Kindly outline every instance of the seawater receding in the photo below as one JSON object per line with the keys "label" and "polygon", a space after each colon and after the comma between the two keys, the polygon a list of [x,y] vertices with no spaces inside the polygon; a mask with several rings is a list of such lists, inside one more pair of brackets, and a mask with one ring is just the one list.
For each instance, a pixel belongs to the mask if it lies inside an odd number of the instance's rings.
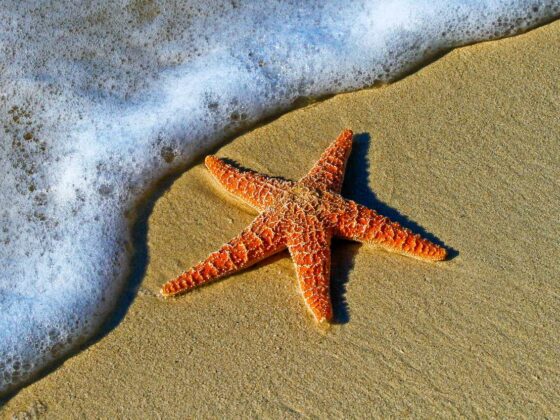
{"label": "seawater receding", "polygon": [[94,1],[84,5],[68,1],[4,2],[0,14],[0,117],[2,121],[0,203],[0,394],[13,390],[50,362],[63,355],[94,333],[115,303],[129,265],[130,233],[128,215],[136,202],[158,178],[188,164],[223,139],[274,114],[290,109],[303,98],[321,97],[392,80],[439,53],[459,45],[514,34],[550,20],[560,14],[560,2],[516,0],[441,1],[382,0],[337,2],[225,1],[202,2],[193,0],[158,3],[138,1]]}

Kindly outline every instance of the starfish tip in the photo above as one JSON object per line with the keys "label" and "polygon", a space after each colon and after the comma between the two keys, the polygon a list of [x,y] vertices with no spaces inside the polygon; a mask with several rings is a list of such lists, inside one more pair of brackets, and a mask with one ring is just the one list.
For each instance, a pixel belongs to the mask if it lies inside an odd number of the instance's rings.
{"label": "starfish tip", "polygon": [[213,155],[208,155],[205,157],[205,161],[204,161],[206,166],[209,167],[216,163],[216,162],[220,159]]}
{"label": "starfish tip", "polygon": [[437,246],[435,251],[432,256],[431,254],[431,259],[434,261],[443,261],[447,259],[448,255],[448,250],[440,246]]}
{"label": "starfish tip", "polygon": [[172,297],[180,292],[173,282],[169,282],[165,284],[160,288],[160,295],[165,298],[169,298]]}
{"label": "starfish tip", "polygon": [[353,140],[353,131],[349,129],[344,129],[340,134],[337,139],[336,141],[337,147],[342,148],[348,148],[348,152]]}
{"label": "starfish tip", "polygon": [[329,306],[325,308],[321,308],[313,307],[315,308],[310,308],[314,318],[317,324],[323,326],[330,326],[333,318],[333,313],[332,308],[329,304]]}

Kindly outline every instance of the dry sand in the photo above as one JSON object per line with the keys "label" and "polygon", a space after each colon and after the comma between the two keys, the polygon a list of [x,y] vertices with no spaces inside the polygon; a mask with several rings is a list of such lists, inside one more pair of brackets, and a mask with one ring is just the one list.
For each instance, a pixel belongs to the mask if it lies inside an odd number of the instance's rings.
{"label": "dry sand", "polygon": [[430,264],[347,242],[333,244],[333,289],[338,324],[325,331],[318,330],[298,294],[294,269],[286,253],[252,269],[170,302],[156,297],[160,284],[204,257],[247,225],[255,214],[218,188],[201,164],[185,172],[158,200],[149,219],[147,239],[148,262],[138,295],[121,323],[103,338],[12,398],[3,409],[4,416],[34,414],[50,417],[123,417],[146,418],[241,416],[283,417],[348,416],[560,416],[560,255],[558,246],[560,198],[560,21],[518,37],[459,49],[399,82],[386,87],[344,95],[296,111],[235,140],[216,152],[249,168],[295,179],[301,177],[342,128],[349,127],[358,133],[345,184],[344,195],[381,210],[418,232],[428,232],[457,252],[448,262]]}

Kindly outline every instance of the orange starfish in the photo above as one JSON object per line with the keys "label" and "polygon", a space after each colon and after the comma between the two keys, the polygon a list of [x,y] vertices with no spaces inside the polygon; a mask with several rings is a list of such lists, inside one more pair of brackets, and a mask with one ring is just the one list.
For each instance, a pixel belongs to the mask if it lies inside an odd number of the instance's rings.
{"label": "orange starfish", "polygon": [[213,156],[207,156],[204,163],[217,180],[228,190],[261,212],[253,222],[237,236],[207,258],[179,276],[163,285],[161,292],[164,296],[176,295],[246,268],[269,256],[288,248],[295,265],[301,291],[308,307],[318,322],[332,320],[332,308],[329,290],[330,278],[330,245],[332,235],[350,240],[378,245],[388,250],[425,260],[437,261],[445,259],[447,254],[445,249],[427,240],[372,210],[340,195],[346,164],[352,145],[352,131],[346,129],[328,148],[306,176],[297,182],[290,181],[236,168]]}

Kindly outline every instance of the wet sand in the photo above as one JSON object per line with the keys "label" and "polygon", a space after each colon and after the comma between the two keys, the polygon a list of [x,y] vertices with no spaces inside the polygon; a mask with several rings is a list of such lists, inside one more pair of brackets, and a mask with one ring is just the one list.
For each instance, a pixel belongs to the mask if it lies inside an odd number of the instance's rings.
{"label": "wet sand", "polygon": [[219,188],[202,164],[194,166],[172,183],[155,204],[147,225],[147,266],[136,297],[122,321],[101,339],[16,395],[3,407],[2,416],[88,417],[169,418],[235,416],[281,417],[460,416],[560,416],[560,252],[558,248],[560,199],[560,21],[522,36],[458,49],[399,82],[388,86],[335,97],[288,114],[225,145],[216,153],[255,170],[294,179],[300,178],[344,127],[357,133],[343,191],[344,195],[375,209],[451,249],[454,258],[442,263],[427,263],[341,240],[333,243],[332,282],[336,324],[325,331],[317,328],[298,292],[294,268],[286,252],[248,270],[172,301],[158,298],[159,285],[201,259],[243,229],[256,214]]}

